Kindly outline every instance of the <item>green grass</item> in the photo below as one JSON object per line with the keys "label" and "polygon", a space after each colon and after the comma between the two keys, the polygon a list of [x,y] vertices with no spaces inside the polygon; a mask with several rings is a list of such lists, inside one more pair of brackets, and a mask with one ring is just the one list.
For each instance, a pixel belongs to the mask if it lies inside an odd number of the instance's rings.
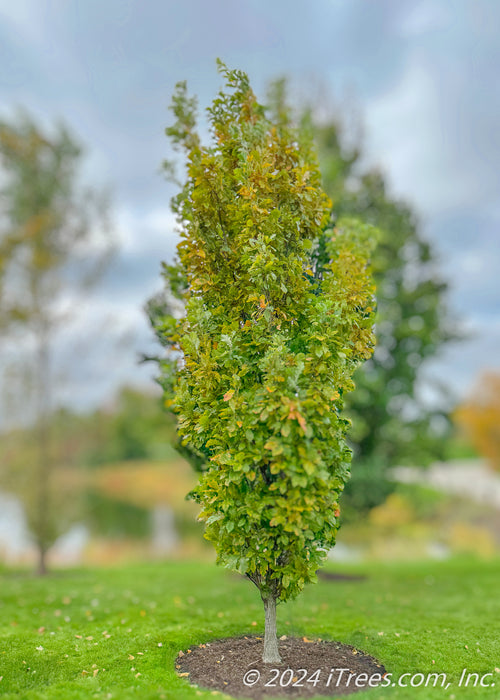
{"label": "green grass", "polygon": [[[173,562],[110,569],[61,571],[41,580],[19,572],[0,571],[0,695],[6,698],[95,699],[162,698],[177,700],[214,697],[212,693],[190,687],[186,680],[175,675],[174,660],[180,649],[215,638],[262,631],[263,619],[260,598],[251,584],[210,564]],[[279,633],[313,638],[334,639],[354,645],[378,658],[395,677],[407,672],[446,672],[453,686],[447,691],[440,688],[403,688],[375,689],[356,695],[361,699],[402,698],[499,698],[500,690],[500,633],[499,596],[500,562],[461,561],[442,563],[350,566],[349,570],[367,574],[368,579],[358,582],[325,582],[309,587],[300,598],[279,608]],[[480,673],[495,672],[496,688],[456,688],[462,669]]]}

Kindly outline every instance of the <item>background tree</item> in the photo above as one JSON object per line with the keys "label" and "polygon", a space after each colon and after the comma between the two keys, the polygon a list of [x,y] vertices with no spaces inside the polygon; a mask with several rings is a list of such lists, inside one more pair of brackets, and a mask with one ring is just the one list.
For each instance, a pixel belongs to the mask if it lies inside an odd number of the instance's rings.
{"label": "background tree", "polygon": [[276,630],[276,603],[297,595],[306,583],[315,580],[315,571],[334,543],[339,520],[338,500],[349,474],[350,451],[344,439],[349,422],[340,416],[344,395],[353,388],[351,376],[356,366],[372,353],[373,289],[366,264],[373,240],[373,229],[346,218],[333,229],[329,226],[331,204],[321,188],[317,161],[309,139],[285,123],[274,124],[259,105],[244,73],[220,67],[230,91],[220,93],[208,110],[213,145],[204,147],[196,131],[195,101],[187,96],[185,83],[178,84],[172,107],[177,121],[166,133],[187,155],[187,180],[173,203],[181,232],[177,263],[164,269],[168,293],[185,303],[185,316],[162,315],[157,305],[152,311],[156,331],[169,352],[162,364],[162,378],[167,400],[176,412],[182,443],[205,460],[205,468],[192,495],[202,506],[201,518],[205,523],[205,535],[216,547],[218,562],[247,576],[257,586],[265,607],[264,662],[280,663]]}
{"label": "background tree", "polygon": [[485,457],[493,469],[500,472],[500,374],[492,372],[486,372],[481,377],[470,396],[458,406],[454,413],[454,418],[456,422],[470,440],[479,453]]}
{"label": "background tree", "polygon": [[[354,451],[352,475],[343,498],[348,516],[359,518],[359,514],[383,502],[393,487],[387,477],[388,468],[401,464],[425,465],[432,459],[443,459],[450,427],[448,416],[449,404],[446,388],[434,383],[433,390],[441,391],[441,407],[431,408],[419,390],[423,384],[422,367],[425,361],[437,356],[445,343],[458,337],[446,305],[447,286],[439,272],[432,246],[421,234],[416,215],[407,204],[393,197],[388,191],[382,173],[365,166],[360,139],[351,131],[348,139],[341,112],[319,119],[313,108],[302,111],[301,118],[310,124],[318,150],[323,187],[332,200],[334,221],[343,216],[353,216],[380,229],[380,239],[372,257],[372,267],[377,291],[376,344],[374,355],[358,369],[354,378],[357,389],[346,399],[346,412],[354,420],[349,439]],[[278,117],[289,118],[286,81],[280,80],[272,85],[268,99]]]}
{"label": "background tree", "polygon": [[152,393],[128,386],[124,386],[117,393],[113,401],[109,402],[106,408],[99,408],[87,418],[85,434],[85,447],[80,458],[88,467],[96,467],[102,464],[141,459],[169,459],[178,458],[171,445],[175,437],[175,420],[171,414],[166,418],[161,397]]}
{"label": "background tree", "polygon": [[[184,487],[191,475],[179,477],[186,466],[171,445],[174,433],[174,422],[164,413],[162,397],[155,392],[124,386],[100,408],[85,413],[58,406],[49,416],[51,444],[51,509],[54,532],[64,532],[76,521],[85,523],[96,536],[131,537],[145,536],[151,532],[151,513],[147,506],[148,498],[153,505],[163,501],[169,505]],[[37,431],[34,425],[19,425],[0,433],[0,489],[19,495],[28,513],[34,513],[33,467],[37,457]],[[183,527],[195,504],[184,503],[176,504],[176,511],[181,514]],[[189,530],[199,534],[199,525],[188,522]]]}
{"label": "background tree", "polygon": [[39,557],[38,571],[43,574],[46,569],[46,553],[57,533],[57,513],[51,494],[58,488],[52,479],[53,466],[50,421],[55,374],[52,359],[59,326],[74,316],[80,294],[98,279],[111,250],[110,238],[106,236],[105,201],[103,196],[79,186],[78,169],[81,164],[82,150],[68,130],[62,125],[50,132],[45,131],[28,115],[23,113],[0,123],[0,324],[3,338],[7,334],[17,345],[17,357],[28,357],[24,369],[28,379],[23,388],[24,420],[34,420],[36,424],[34,470],[26,481],[28,492],[23,492],[29,523],[35,536]]}

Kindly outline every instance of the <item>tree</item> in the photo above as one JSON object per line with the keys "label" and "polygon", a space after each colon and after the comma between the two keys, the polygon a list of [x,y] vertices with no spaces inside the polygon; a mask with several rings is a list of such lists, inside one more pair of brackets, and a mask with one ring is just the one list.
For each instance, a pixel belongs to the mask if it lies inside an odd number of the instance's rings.
{"label": "tree", "polygon": [[491,371],[483,373],[471,395],[458,406],[454,413],[454,419],[470,440],[479,453],[485,457],[493,470],[500,471],[500,375]]}
{"label": "tree", "polygon": [[206,537],[215,545],[218,563],[242,573],[257,586],[265,608],[264,663],[280,663],[276,629],[276,604],[296,596],[308,582],[315,581],[315,572],[334,543],[339,521],[339,498],[349,474],[350,451],[345,440],[348,421],[340,415],[345,394],[353,388],[351,373],[372,351],[373,288],[367,264],[374,237],[373,228],[348,219],[339,220],[335,229],[330,226],[331,203],[322,190],[316,156],[307,135],[284,123],[274,123],[258,103],[245,74],[219,66],[229,89],[218,94],[208,111],[213,144],[204,147],[196,130],[196,100],[188,97],[185,83],[179,83],[171,105],[177,121],[166,131],[175,146],[185,151],[188,179],[172,203],[181,231],[177,262],[164,268],[168,297],[184,301],[185,315],[163,314],[157,302],[150,309],[157,334],[168,352],[161,364],[161,378],[167,402],[177,414],[181,442],[205,464],[193,496],[201,505]]}
{"label": "tree", "polygon": [[46,569],[46,554],[57,533],[57,511],[51,501],[51,493],[57,486],[52,479],[53,466],[50,421],[54,380],[52,357],[60,324],[73,316],[81,291],[97,281],[111,250],[110,237],[103,237],[106,207],[104,197],[80,186],[77,179],[82,150],[65,126],[60,126],[51,133],[43,131],[28,114],[19,114],[10,122],[0,121],[0,326],[4,335],[8,333],[19,345],[21,358],[24,352],[29,358],[29,381],[24,388],[23,403],[26,409],[24,418],[34,419],[37,431],[34,447],[36,454],[34,470],[28,480],[30,493],[24,498],[29,522],[35,536],[39,557],[38,571],[43,574]]}
{"label": "tree", "polygon": [[[416,215],[410,207],[389,194],[382,173],[364,165],[362,146],[357,137],[348,139],[340,112],[321,119],[316,117],[314,107],[302,111],[301,117],[310,123],[318,150],[323,187],[333,202],[333,220],[350,215],[380,230],[379,242],[372,256],[372,268],[377,291],[376,344],[374,355],[357,370],[354,379],[357,389],[346,399],[346,412],[354,423],[349,438],[354,451],[352,475],[343,498],[344,508],[355,517],[383,502],[393,487],[387,477],[388,468],[401,464],[426,464],[432,459],[443,458],[450,427],[447,410],[446,388],[435,382],[433,388],[442,392],[441,407],[430,408],[422,397],[422,367],[426,360],[436,357],[446,342],[459,338],[447,307],[447,286],[439,272],[431,244],[422,236]],[[286,103],[286,81],[276,81],[271,88],[269,98],[275,112],[289,118],[290,109]]]}
{"label": "tree", "polygon": [[174,421],[171,415],[165,421],[165,414],[160,396],[128,386],[124,386],[119,389],[112,403],[105,409],[101,408],[88,416],[87,423],[82,432],[86,440],[86,449],[82,455],[87,466],[97,467],[103,464],[140,459],[169,459],[176,455],[170,444],[174,441]]}

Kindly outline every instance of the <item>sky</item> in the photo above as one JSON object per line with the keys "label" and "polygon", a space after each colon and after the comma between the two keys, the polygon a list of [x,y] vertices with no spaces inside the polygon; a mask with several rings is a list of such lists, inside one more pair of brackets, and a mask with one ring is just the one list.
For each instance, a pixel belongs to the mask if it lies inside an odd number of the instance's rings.
{"label": "sky", "polygon": [[261,100],[269,80],[287,74],[298,88],[312,85],[326,100],[354,104],[364,124],[364,151],[367,162],[384,170],[391,193],[407,201],[418,213],[422,234],[430,241],[450,290],[448,304],[467,340],[449,347],[423,369],[428,382],[444,381],[458,399],[467,394],[482,370],[500,366],[500,235],[500,42],[498,38],[500,4],[491,0],[235,0],[15,0],[0,0],[0,119],[11,116],[22,106],[48,126],[62,118],[88,150],[83,175],[97,187],[111,187],[113,220],[120,251],[100,286],[81,302],[78,317],[64,329],[55,363],[58,376],[56,399],[84,409],[108,401],[113,389],[124,383],[151,385],[155,367],[137,364],[139,354],[155,347],[143,310],[145,300],[161,287],[160,262],[171,259],[178,239],[168,201],[174,192],[160,175],[160,163],[170,154],[164,130],[172,119],[167,109],[176,82],[183,79],[205,108],[222,85],[214,61],[220,56],[229,66],[245,70]]}

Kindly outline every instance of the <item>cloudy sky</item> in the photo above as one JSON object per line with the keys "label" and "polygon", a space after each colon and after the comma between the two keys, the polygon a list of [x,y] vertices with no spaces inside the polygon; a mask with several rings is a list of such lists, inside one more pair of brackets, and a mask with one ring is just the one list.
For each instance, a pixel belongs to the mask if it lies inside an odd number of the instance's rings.
{"label": "cloudy sky", "polygon": [[500,366],[500,233],[500,42],[498,38],[500,4],[491,0],[307,0],[45,0],[0,0],[0,117],[8,117],[18,105],[28,109],[48,125],[62,117],[88,149],[85,175],[97,185],[112,185],[114,218],[122,250],[102,286],[85,301],[77,324],[68,327],[65,336],[66,357],[70,348],[71,369],[59,358],[67,396],[82,407],[104,400],[120,382],[148,382],[154,368],[137,366],[137,352],[150,349],[152,341],[142,310],[143,303],[159,286],[160,261],[170,259],[176,242],[169,202],[172,191],[159,174],[159,163],[168,153],[164,130],[170,119],[167,107],[176,81],[185,79],[205,107],[221,85],[214,59],[219,56],[231,67],[246,69],[256,92],[262,96],[268,81],[277,75],[291,75],[296,85],[320,84],[339,100],[349,97],[363,117],[366,158],[384,170],[393,192],[416,207],[423,231],[432,244],[451,287],[450,305],[470,335],[470,340],[450,348],[425,371],[447,382],[458,397],[468,391],[481,369]]}

